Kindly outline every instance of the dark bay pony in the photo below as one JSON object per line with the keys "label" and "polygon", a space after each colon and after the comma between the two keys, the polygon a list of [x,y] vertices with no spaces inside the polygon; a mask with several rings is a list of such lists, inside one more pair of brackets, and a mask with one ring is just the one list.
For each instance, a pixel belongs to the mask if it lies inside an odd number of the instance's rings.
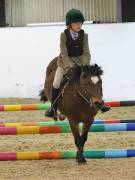
{"label": "dark bay pony", "polygon": [[[65,115],[69,121],[70,126],[74,137],[75,143],[77,147],[77,152],[76,159],[79,164],[84,163],[86,163],[86,159],[84,158],[83,153],[84,145],[87,139],[89,129],[93,122],[94,118],[103,102],[102,99],[102,82],[101,77],[100,77],[103,73],[102,69],[97,65],[93,65],[85,66],[82,69],[80,66],[72,68],[71,75],[69,72],[71,81],[68,84],[64,90],[64,91],[58,100],[58,110],[59,110],[61,114]],[[44,86],[44,90],[41,91],[41,100],[45,101],[50,100],[51,100],[51,89],[54,77],[55,72],[57,67],[57,57],[50,62],[50,63],[47,68],[46,75],[46,77]],[[83,124],[82,131],[80,134],[79,127],[79,123],[82,122]],[[60,86],[60,91],[63,89],[63,85],[64,79]],[[68,77],[68,72],[67,75]]]}

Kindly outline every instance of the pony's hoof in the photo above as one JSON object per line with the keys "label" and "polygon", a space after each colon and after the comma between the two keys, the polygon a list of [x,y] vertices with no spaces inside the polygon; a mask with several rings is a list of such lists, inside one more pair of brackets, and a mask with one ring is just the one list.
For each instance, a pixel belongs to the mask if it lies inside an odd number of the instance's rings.
{"label": "pony's hoof", "polygon": [[78,165],[87,164],[87,162],[85,158],[80,158],[77,160],[78,164]]}
{"label": "pony's hoof", "polygon": [[57,121],[58,120],[57,116],[55,116],[53,117],[54,121]]}
{"label": "pony's hoof", "polygon": [[49,109],[49,110],[45,112],[44,116],[47,117],[55,119],[53,120],[56,121],[57,121],[58,117],[57,119],[57,111],[56,113],[53,109]]}
{"label": "pony's hoof", "polygon": [[64,119],[67,117],[62,114],[59,114],[58,117],[60,121],[66,120]]}

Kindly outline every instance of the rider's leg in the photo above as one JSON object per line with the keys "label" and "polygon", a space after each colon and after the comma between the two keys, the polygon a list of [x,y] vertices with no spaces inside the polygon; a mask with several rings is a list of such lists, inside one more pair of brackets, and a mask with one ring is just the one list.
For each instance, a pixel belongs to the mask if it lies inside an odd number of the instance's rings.
{"label": "rider's leg", "polygon": [[[110,106],[105,105],[104,101],[103,104],[100,109],[102,113],[106,112],[110,110]],[[102,97],[103,95],[103,88],[102,90]]]}
{"label": "rider's leg", "polygon": [[52,87],[51,103],[51,108],[46,111],[45,115],[49,117],[54,117],[52,118],[57,119],[57,101],[55,102],[56,99],[58,95],[59,91],[60,84],[62,79],[63,79],[64,72],[64,68],[63,70],[62,68],[58,66],[57,70],[56,71]]}
{"label": "rider's leg", "polygon": [[108,106],[104,104],[103,104],[101,108],[101,112],[103,113],[109,111],[110,110],[110,106]]}

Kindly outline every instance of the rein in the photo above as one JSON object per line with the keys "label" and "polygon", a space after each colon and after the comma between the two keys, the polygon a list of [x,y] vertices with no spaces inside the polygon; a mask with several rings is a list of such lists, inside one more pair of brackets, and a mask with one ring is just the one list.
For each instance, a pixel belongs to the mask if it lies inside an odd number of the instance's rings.
{"label": "rein", "polygon": [[54,106],[57,101],[60,97],[61,95],[63,97],[64,92],[66,88],[69,84],[68,80],[67,82],[62,89],[56,98],[52,105],[52,108]]}
{"label": "rein", "polygon": [[90,99],[89,101],[79,90],[77,91],[78,93],[84,100],[86,102],[91,106],[93,105],[91,98]]}
{"label": "rein", "polygon": [[[77,90],[77,85],[75,82],[75,88],[77,92],[81,97],[90,107],[93,106],[93,101],[92,103],[91,97],[89,101],[83,94],[82,94],[80,90]],[[59,94],[55,100],[53,104],[54,105],[61,95],[63,98],[64,92],[66,88],[69,84],[69,81],[67,81],[67,82],[64,86]]]}
{"label": "rein", "polygon": [[83,98],[85,102],[91,107],[93,104],[92,99],[91,101],[91,97],[89,101],[83,94],[82,94],[80,90],[77,90],[77,86],[75,82],[75,87],[77,92],[82,98],[82,100]]}
{"label": "rein", "polygon": [[[80,90],[77,89],[77,85],[75,82],[75,87],[76,91],[85,102],[91,107],[93,106],[93,101],[92,103],[91,97],[89,101],[83,94],[82,94]],[[54,105],[56,102],[60,97],[61,95],[63,98],[64,92],[65,90],[70,83],[69,82],[68,80],[64,86],[55,100],[52,106],[54,106]]]}

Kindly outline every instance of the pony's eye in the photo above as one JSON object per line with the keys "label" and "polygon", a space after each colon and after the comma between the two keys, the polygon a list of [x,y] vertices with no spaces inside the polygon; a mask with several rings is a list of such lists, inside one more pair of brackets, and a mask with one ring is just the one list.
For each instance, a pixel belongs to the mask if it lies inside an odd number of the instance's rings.
{"label": "pony's eye", "polygon": [[92,76],[91,79],[94,84],[97,84],[99,81],[99,77],[97,76]]}

